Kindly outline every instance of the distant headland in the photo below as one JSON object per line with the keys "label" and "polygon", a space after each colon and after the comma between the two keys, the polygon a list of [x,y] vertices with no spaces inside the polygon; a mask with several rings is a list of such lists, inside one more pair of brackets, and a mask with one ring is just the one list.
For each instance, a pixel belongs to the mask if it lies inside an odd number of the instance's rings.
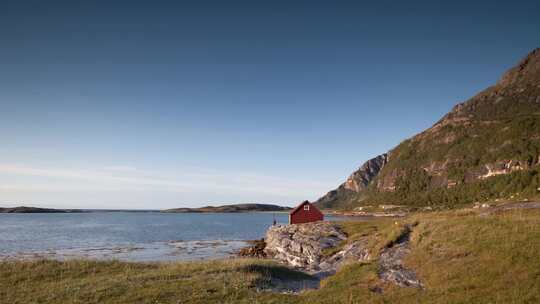
{"label": "distant headland", "polygon": [[177,208],[164,210],[161,212],[168,213],[231,213],[254,212],[275,212],[288,211],[293,209],[289,207],[285,207],[271,204],[258,204],[253,203],[249,204],[238,204],[215,206],[210,206],[195,208]]}
{"label": "distant headland", "polygon": [[2,208],[0,206],[0,213],[78,213],[83,212],[82,210],[74,209],[62,209],[40,208],[34,207],[18,206],[20,207]]}

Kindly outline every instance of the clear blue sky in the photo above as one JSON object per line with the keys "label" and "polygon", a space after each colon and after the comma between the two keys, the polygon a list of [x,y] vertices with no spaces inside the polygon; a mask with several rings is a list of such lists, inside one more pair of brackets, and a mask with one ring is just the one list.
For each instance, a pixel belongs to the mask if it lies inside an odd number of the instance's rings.
{"label": "clear blue sky", "polygon": [[123,1],[1,1],[0,7],[0,204],[87,208],[161,208],[244,202],[275,203],[293,205],[304,199],[314,200],[336,186],[366,160],[388,150],[406,138],[432,125],[454,105],[497,81],[500,74],[540,44],[540,5],[538,1],[399,1]]}

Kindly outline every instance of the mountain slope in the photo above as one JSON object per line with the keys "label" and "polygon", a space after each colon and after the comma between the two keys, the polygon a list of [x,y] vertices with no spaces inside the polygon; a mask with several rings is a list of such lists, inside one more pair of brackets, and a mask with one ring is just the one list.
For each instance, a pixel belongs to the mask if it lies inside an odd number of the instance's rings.
{"label": "mountain slope", "polygon": [[[417,206],[451,206],[498,198],[523,198],[536,197],[540,184],[540,180],[537,168],[540,161],[540,48],[532,52],[515,67],[506,72],[497,84],[486,89],[467,101],[457,105],[446,115],[432,127],[413,137],[406,140],[384,155],[385,161],[365,179],[361,173],[364,166],[370,166],[371,159],[356,172],[343,184],[318,200],[316,204],[323,208],[351,208],[356,206],[383,203]],[[347,187],[354,184],[363,185],[362,187]]]}

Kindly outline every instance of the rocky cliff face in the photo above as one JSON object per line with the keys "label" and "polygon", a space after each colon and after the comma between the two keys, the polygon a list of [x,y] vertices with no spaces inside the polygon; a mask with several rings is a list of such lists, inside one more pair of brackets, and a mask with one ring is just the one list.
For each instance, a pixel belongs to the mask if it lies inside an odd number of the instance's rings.
{"label": "rocky cliff face", "polygon": [[538,48],[529,53],[519,64],[508,71],[503,75],[497,84],[500,87],[508,87],[514,84],[518,84],[531,81],[534,82],[534,77],[537,77],[540,72],[540,48]]}
{"label": "rocky cliff face", "polygon": [[465,102],[459,104],[429,129],[403,142],[386,154],[369,161],[349,177],[346,182],[316,201],[318,206],[324,208],[349,208],[364,204],[383,203],[418,205],[459,204],[480,200],[517,194],[527,197],[536,195],[540,180],[537,168],[540,154],[540,49],[536,49],[518,64],[503,75],[500,81]]}
{"label": "rocky cliff face", "polygon": [[359,193],[365,189],[375,178],[388,161],[388,154],[385,153],[369,160],[363,164],[360,168],[348,177],[347,180],[336,189],[329,192],[314,203],[321,208],[327,208],[340,201],[344,200],[345,197],[350,196],[354,196],[354,193]]}
{"label": "rocky cliff face", "polygon": [[349,190],[356,192],[359,192],[366,188],[369,184],[378,174],[383,167],[388,161],[388,156],[386,153],[369,160],[365,163],[356,171],[350,176],[347,179],[343,185],[343,188]]}

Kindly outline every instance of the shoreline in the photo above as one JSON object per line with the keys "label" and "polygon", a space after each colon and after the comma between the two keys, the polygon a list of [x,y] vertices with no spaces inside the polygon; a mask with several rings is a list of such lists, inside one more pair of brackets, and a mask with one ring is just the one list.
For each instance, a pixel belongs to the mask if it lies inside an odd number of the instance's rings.
{"label": "shoreline", "polygon": [[219,259],[228,259],[232,257],[238,257],[237,253],[242,249],[247,247],[254,240],[217,240],[190,240],[188,241],[176,240],[146,243],[123,244],[108,246],[97,246],[70,248],[54,248],[39,250],[31,250],[0,253],[0,263],[6,261],[18,261],[53,260],[57,261],[80,260],[103,261],[116,260],[124,262],[168,262],[209,261]]}

